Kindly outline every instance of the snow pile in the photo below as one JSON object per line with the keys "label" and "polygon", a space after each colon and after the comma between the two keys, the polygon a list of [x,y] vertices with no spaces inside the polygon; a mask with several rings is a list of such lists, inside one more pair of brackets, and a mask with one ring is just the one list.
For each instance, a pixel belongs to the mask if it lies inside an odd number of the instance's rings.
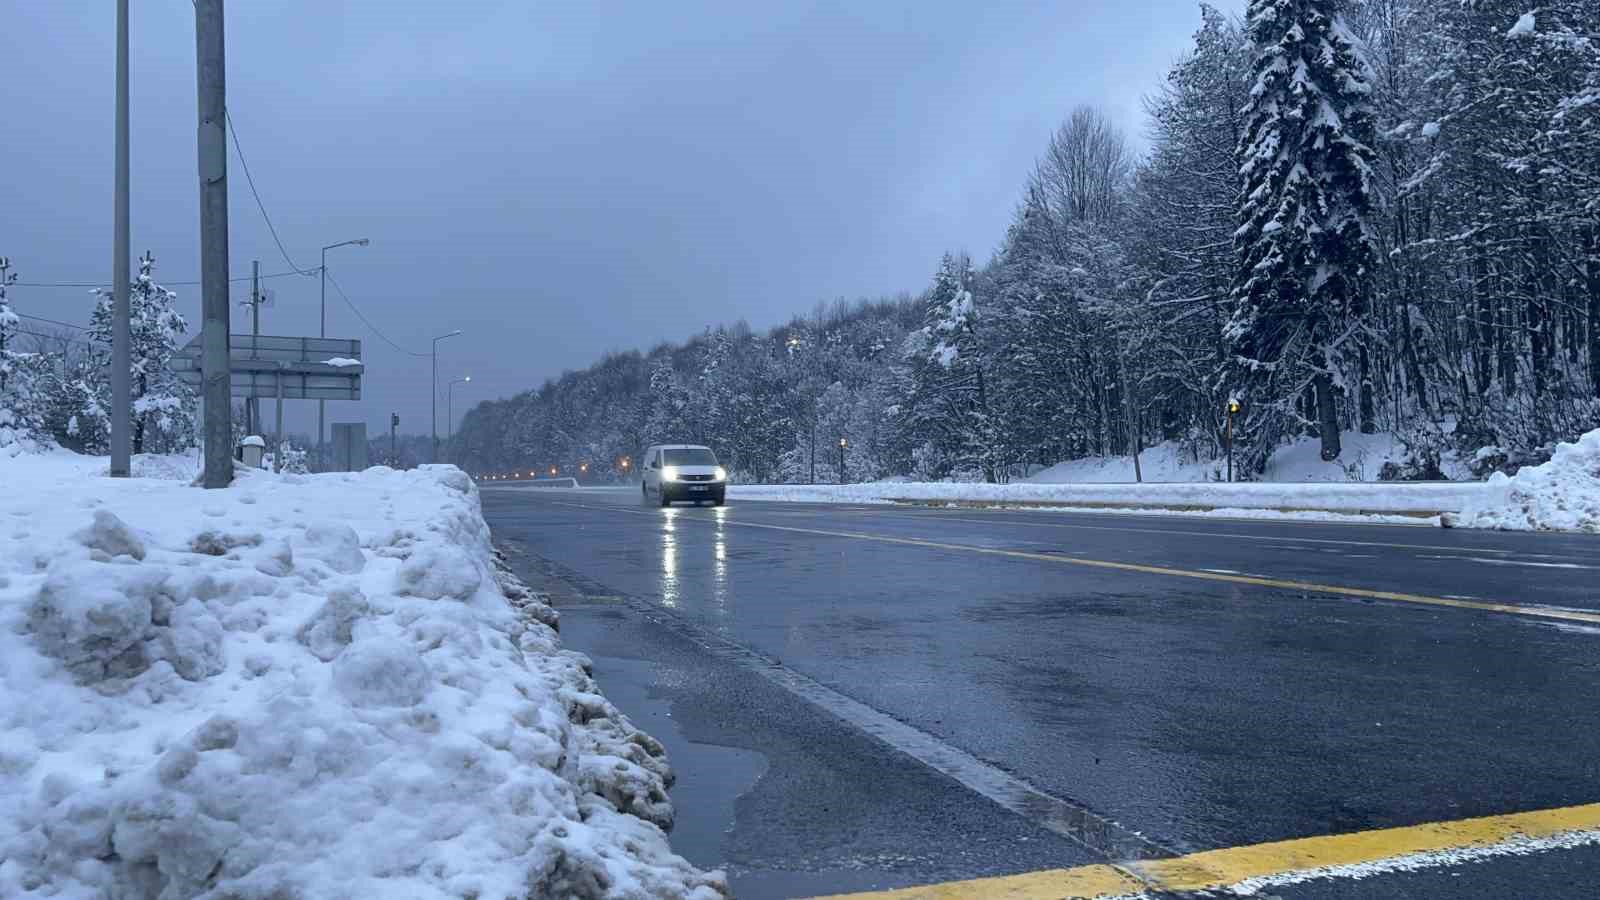
{"label": "snow pile", "polygon": [[104,461],[57,452],[0,459],[0,758],[0,897],[716,897],[726,892],[721,875],[698,872],[667,848],[669,770],[660,744],[637,730],[598,692],[583,656],[560,649],[552,610],[497,568],[472,481],[452,466],[313,476],[243,472],[229,491],[204,491],[167,478],[103,478]]}
{"label": "snow pile", "polygon": [[361,366],[362,362],[357,359],[341,357],[333,357],[323,361],[323,364],[341,368],[346,367]]}
{"label": "snow pile", "polygon": [[1463,509],[1461,516],[1450,523],[1466,527],[1518,530],[1555,530],[1600,533],[1600,429],[1583,434],[1575,443],[1560,443],[1549,463],[1523,468],[1511,477],[1498,472],[1488,480],[1480,497]]}

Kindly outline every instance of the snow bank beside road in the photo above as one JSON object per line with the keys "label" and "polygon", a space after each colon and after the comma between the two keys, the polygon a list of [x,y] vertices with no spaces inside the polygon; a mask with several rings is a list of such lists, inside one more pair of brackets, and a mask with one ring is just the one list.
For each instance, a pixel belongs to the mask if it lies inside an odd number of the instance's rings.
{"label": "snow bank beside road", "polygon": [[[1261,480],[1272,483],[1377,481],[1386,463],[1402,464],[1407,456],[1406,446],[1389,433],[1365,434],[1349,431],[1340,435],[1344,450],[1339,460],[1331,462],[1321,460],[1319,440],[1304,437],[1278,448],[1271,456]],[[1218,482],[1225,478],[1226,460],[1193,460],[1178,443],[1169,442],[1146,448],[1139,456],[1145,482]],[[1075,459],[1039,471],[1026,480],[1032,483],[1116,483],[1136,481],[1131,455]],[[1441,462],[1445,475],[1452,480],[1472,479],[1471,472],[1455,459],[1453,452],[1447,452]]]}
{"label": "snow bank beside road", "polygon": [[473,484],[453,467],[308,477],[249,472],[229,491],[201,491],[180,480],[103,478],[104,461],[57,453],[0,458],[0,890],[0,895],[75,897],[716,897],[724,883],[671,854],[661,828],[672,820],[663,750],[599,695],[582,656],[560,650],[550,609],[497,572]]}
{"label": "snow bank beside road", "polygon": [[905,501],[1068,506],[1127,509],[1154,508],[1177,512],[1214,512],[1220,514],[1248,515],[1261,511],[1299,512],[1322,511],[1350,515],[1405,515],[1424,516],[1459,510],[1484,488],[1481,483],[1360,483],[1356,482],[1248,483],[1041,484],[912,483],[802,486],[729,486],[729,497],[744,500],[865,503]]}
{"label": "snow bank beside road", "polygon": [[1483,492],[1463,509],[1459,518],[1452,518],[1450,524],[1467,527],[1519,530],[1556,530],[1600,533],[1600,429],[1584,434],[1574,443],[1560,443],[1549,463],[1523,468],[1514,476],[1495,473],[1485,485]]}

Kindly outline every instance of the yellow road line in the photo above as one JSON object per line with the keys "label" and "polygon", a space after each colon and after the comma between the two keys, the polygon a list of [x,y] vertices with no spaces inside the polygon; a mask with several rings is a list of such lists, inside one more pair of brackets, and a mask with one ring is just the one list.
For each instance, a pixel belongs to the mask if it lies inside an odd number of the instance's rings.
{"label": "yellow road line", "polygon": [[1097,864],[1067,869],[1047,870],[1008,876],[953,882],[895,890],[838,895],[856,900],[964,900],[983,897],[987,900],[1063,900],[1067,898],[1110,898],[1141,894],[1146,888],[1146,884],[1111,865]]}
{"label": "yellow road line", "polygon": [[[1519,605],[1360,588],[1281,579],[1111,561],[1027,551],[985,547],[914,538],[858,532],[838,531],[744,521],[729,516],[709,523],[860,540],[1080,566],[1209,581],[1381,600],[1411,604],[1501,613],[1535,618],[1600,624],[1600,612]],[[628,509],[560,503],[570,507],[647,515],[651,513]]]}
{"label": "yellow road line", "polygon": [[[947,515],[941,520],[974,524],[1003,524],[1021,527],[1035,527],[1176,536],[1196,536],[1251,540],[1272,543],[1304,543],[1406,550],[1434,550],[1461,553],[1474,553],[1498,555],[1516,555],[1518,551],[1493,548],[1415,544],[1302,537],[1286,535],[1269,535],[1227,532],[1093,525],[1055,521],[1042,516],[1036,517],[1041,521],[997,517],[992,520]],[[1530,554],[1541,558],[1561,556],[1556,554]],[[1268,522],[1281,525],[1281,520],[1250,520]]]}
{"label": "yellow road line", "polygon": [[1227,888],[1248,880],[1340,866],[1371,864],[1420,854],[1456,851],[1493,851],[1498,847],[1510,853],[1517,845],[1510,843],[1600,830],[1600,803],[1545,810],[1290,840],[1202,852],[1169,859],[1130,862],[1114,866],[1102,864],[887,891],[845,895],[862,900],[964,900],[968,898],[1053,898],[1057,900],[1135,895],[1148,890],[1183,893]]}

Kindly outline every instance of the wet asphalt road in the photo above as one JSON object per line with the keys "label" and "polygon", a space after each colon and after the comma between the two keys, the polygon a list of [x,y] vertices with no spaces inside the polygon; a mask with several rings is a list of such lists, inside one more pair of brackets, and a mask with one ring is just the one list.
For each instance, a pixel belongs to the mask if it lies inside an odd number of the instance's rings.
{"label": "wet asphalt road", "polygon": [[[1600,542],[1590,537],[1502,534],[1418,528],[1022,512],[750,503],[714,508],[649,509],[631,492],[485,489],[482,504],[495,535],[563,609],[565,642],[595,657],[601,684],[636,721],[665,741],[683,778],[673,797],[683,811],[673,845],[698,864],[728,867],[740,896],[782,896],[897,886],[1100,862],[1099,856],[977,795],[724,657],[706,651],[696,632],[746,648],[1177,853],[1600,801],[1600,627],[1470,609],[1456,609],[1055,562],[1051,555],[1528,606],[1600,610]],[[1524,896],[1594,896],[1600,853],[1564,851],[1408,875],[1280,889],[1284,897]],[[1027,552],[1027,558],[976,553],[971,548]]]}

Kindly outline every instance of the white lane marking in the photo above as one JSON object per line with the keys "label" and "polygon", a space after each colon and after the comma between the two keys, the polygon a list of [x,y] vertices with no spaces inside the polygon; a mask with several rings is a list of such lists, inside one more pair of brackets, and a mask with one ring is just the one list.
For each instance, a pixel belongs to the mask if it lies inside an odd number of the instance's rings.
{"label": "white lane marking", "polygon": [[[941,521],[957,521],[975,524],[1006,524],[1022,526],[1038,526],[1071,529],[1166,535],[1197,536],[1272,542],[1288,542],[1414,550],[1432,550],[1460,552],[1466,549],[1473,553],[1515,554],[1519,551],[1488,548],[1464,548],[1457,546],[1424,545],[1387,542],[1298,537],[1283,535],[1261,535],[1191,530],[1141,528],[1040,521],[1029,521],[996,517],[990,520],[962,518],[940,515]],[[1531,554],[1545,557],[1549,554]]]}
{"label": "white lane marking", "polygon": [[1226,890],[1235,895],[1250,896],[1257,895],[1264,889],[1290,886],[1315,880],[1336,879],[1360,880],[1378,875],[1399,872],[1408,873],[1434,868],[1479,862],[1506,855],[1523,856],[1558,850],[1574,849],[1600,843],[1600,830],[1582,830],[1538,838],[1518,837],[1486,845],[1460,847],[1412,854],[1365,862],[1285,872],[1248,879],[1228,886]]}
{"label": "white lane marking", "polygon": [[1582,625],[1566,623],[1553,622],[1551,623],[1540,623],[1550,625],[1561,631],[1566,633],[1590,635],[1600,635],[1600,627]]}
{"label": "white lane marking", "polygon": [[1437,555],[1417,554],[1418,558],[1424,559],[1468,561],[1488,565],[1562,569],[1576,569],[1583,570],[1600,568],[1596,566],[1571,563],[1554,563],[1524,560],[1494,559],[1477,557],[1453,555]]}

